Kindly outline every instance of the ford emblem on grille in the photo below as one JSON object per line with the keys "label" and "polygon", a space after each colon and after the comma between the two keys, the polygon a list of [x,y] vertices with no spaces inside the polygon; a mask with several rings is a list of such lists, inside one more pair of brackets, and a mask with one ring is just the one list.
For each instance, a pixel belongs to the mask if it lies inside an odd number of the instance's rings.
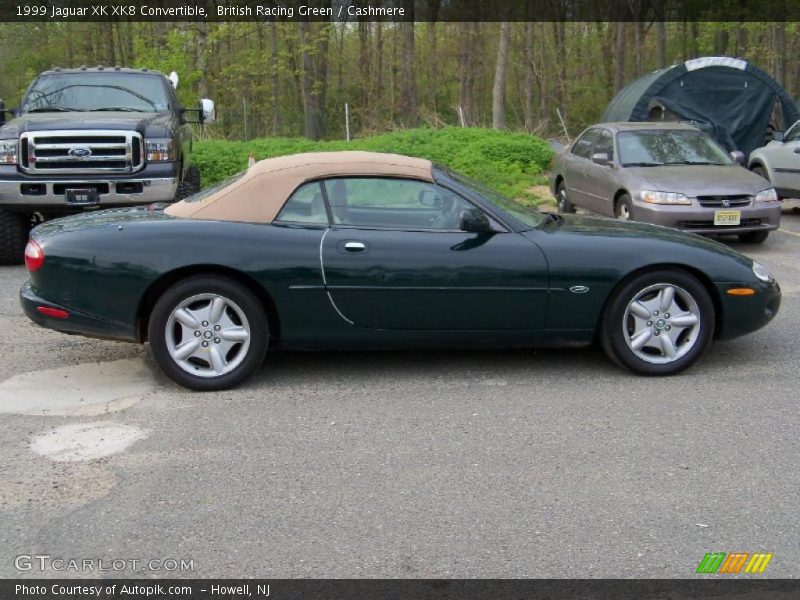
{"label": "ford emblem on grille", "polygon": [[86,147],[75,147],[68,150],[68,155],[73,157],[80,158],[86,158],[91,156],[92,152],[90,148]]}

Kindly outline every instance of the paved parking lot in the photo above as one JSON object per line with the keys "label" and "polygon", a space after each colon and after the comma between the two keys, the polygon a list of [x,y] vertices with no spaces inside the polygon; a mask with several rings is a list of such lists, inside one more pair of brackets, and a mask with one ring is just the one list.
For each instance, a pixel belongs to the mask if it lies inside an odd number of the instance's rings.
{"label": "paved parking lot", "polygon": [[[0,577],[91,576],[91,572],[62,572],[46,561],[46,569],[16,570],[15,556],[141,561],[121,571],[126,575],[316,577],[690,577],[706,551],[766,551],[775,553],[765,576],[800,577],[800,429],[798,403],[800,341],[800,215],[786,213],[783,225],[763,246],[733,245],[772,268],[785,291],[781,313],[774,323],[752,336],[715,345],[694,369],[675,378],[647,379],[619,371],[597,350],[431,353],[274,354],[248,384],[229,392],[195,394],[175,386],[157,371],[147,348],[67,336],[33,327],[21,313],[15,294],[26,276],[23,268],[0,269]],[[148,560],[189,560],[193,570],[165,571]]]}

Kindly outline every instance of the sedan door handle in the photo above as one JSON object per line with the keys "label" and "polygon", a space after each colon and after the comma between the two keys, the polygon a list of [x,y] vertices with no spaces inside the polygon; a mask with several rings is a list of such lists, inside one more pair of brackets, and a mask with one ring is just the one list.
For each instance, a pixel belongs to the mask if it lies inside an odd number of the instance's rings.
{"label": "sedan door handle", "polygon": [[362,242],[353,241],[344,243],[344,247],[347,252],[354,253],[360,253],[366,251],[366,245]]}

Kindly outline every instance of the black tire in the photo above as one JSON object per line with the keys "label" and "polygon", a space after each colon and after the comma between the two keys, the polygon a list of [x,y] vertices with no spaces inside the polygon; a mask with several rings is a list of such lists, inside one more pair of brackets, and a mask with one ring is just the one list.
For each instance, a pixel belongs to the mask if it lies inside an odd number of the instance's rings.
{"label": "black tire", "polygon": [[[234,280],[224,276],[198,275],[180,281],[168,289],[154,304],[148,326],[148,337],[155,360],[167,376],[182,386],[199,391],[221,390],[236,386],[247,378],[262,364],[267,348],[269,336],[268,321],[263,307],[257,298],[244,286]],[[183,302],[198,295],[217,295],[234,304],[245,316],[249,330],[249,346],[244,350],[238,366],[218,376],[202,376],[191,373],[179,364],[170,352],[167,337],[168,325],[175,309]],[[206,345],[220,342],[204,335],[213,329],[204,320],[200,327],[206,329],[197,338]],[[201,364],[202,360],[189,358],[198,362],[191,367],[200,372],[209,370]],[[206,364],[211,368],[211,360]],[[213,350],[211,345],[206,352]],[[173,327],[182,327],[176,323]]]}
{"label": "black tire", "polygon": [[632,213],[632,202],[629,194],[623,193],[618,198],[614,208],[614,214],[616,219],[625,221],[629,220],[633,220]]}
{"label": "black tire", "polygon": [[[622,283],[609,299],[602,315],[599,339],[606,354],[618,365],[640,374],[652,376],[678,373],[692,365],[708,347],[713,338],[715,323],[715,311],[713,302],[704,286],[693,276],[681,270],[665,269],[642,274],[634,277]],[[676,327],[673,333],[678,335],[679,343],[672,347],[681,348],[682,353],[673,360],[657,364],[640,358],[628,343],[629,335],[626,331],[630,321],[626,322],[626,313],[631,302],[644,291],[663,284],[673,286],[680,291],[674,295],[683,303],[683,298],[679,298],[678,293],[685,293],[694,300],[699,317],[696,329]],[[659,333],[669,335],[663,327],[669,323],[669,319],[662,319],[666,324],[653,321],[653,333],[660,324]],[[685,335],[688,337],[683,338],[685,346],[680,346],[680,338]],[[659,338],[650,336],[654,343]],[[632,312],[627,319],[633,319]]]}
{"label": "black tire", "polygon": [[201,187],[201,175],[198,167],[194,165],[188,166],[188,168],[184,177],[179,183],[176,192],[175,201],[178,201],[188,197],[200,191]]}
{"label": "black tire", "polygon": [[574,205],[569,200],[567,194],[565,185],[562,180],[557,186],[556,191],[556,201],[558,214],[572,214],[576,212]]}
{"label": "black tire", "polygon": [[766,168],[761,165],[757,164],[751,168],[751,172],[761,177],[767,181],[767,182],[771,182]]}
{"label": "black tire", "polygon": [[24,252],[30,230],[30,215],[8,211],[4,209],[0,209],[0,265],[17,265],[22,263],[24,259]]}
{"label": "black tire", "polygon": [[769,235],[769,231],[760,230],[758,231],[752,231],[739,234],[738,238],[740,242],[757,244],[765,242]]}

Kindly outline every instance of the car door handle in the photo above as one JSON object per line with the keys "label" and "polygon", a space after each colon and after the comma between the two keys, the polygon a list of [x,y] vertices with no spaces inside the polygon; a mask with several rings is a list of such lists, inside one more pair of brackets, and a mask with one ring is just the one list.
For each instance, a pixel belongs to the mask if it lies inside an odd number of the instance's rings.
{"label": "car door handle", "polygon": [[362,242],[355,241],[351,241],[344,244],[344,248],[347,252],[352,253],[363,253],[366,249],[366,245]]}

